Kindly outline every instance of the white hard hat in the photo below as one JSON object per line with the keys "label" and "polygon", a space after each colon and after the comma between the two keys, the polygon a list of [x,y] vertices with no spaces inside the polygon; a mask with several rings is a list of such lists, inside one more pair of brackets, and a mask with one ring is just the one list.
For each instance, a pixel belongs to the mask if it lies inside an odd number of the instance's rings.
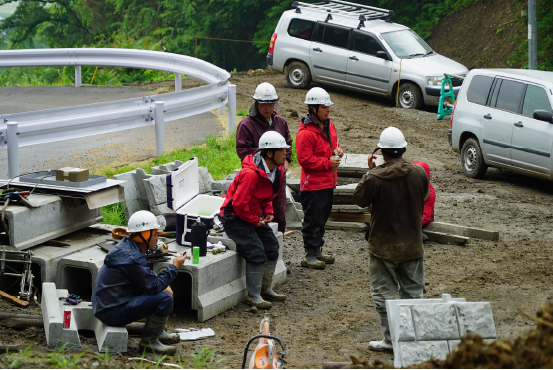
{"label": "white hard hat", "polygon": [[287,144],[283,136],[279,133],[275,131],[266,131],[260,138],[258,147],[261,149],[274,149],[291,148]]}
{"label": "white hard hat", "polygon": [[131,233],[146,231],[147,230],[158,229],[162,228],[154,214],[148,211],[138,211],[131,215],[128,221],[128,232]]}
{"label": "white hard hat", "polygon": [[382,149],[393,148],[404,148],[407,146],[407,142],[405,140],[403,133],[398,129],[394,127],[388,127],[382,131],[380,136],[380,140],[377,146]]}
{"label": "white hard hat", "polygon": [[277,95],[276,91],[273,85],[269,83],[265,82],[258,85],[256,89],[254,94],[253,99],[261,103],[276,103],[279,99]]}
{"label": "white hard hat", "polygon": [[329,94],[323,89],[319,87],[316,87],[309,90],[306,95],[305,104],[310,105],[317,105],[330,106],[334,104],[330,99]]}

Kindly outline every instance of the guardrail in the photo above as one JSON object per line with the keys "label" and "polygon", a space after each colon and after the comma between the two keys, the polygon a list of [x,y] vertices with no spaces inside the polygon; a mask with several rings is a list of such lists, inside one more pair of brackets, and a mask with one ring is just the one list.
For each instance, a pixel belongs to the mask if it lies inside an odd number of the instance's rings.
{"label": "guardrail", "polygon": [[[127,49],[41,49],[0,51],[0,67],[35,66],[75,66],[75,87],[81,86],[81,66],[109,66],[159,70],[175,74],[175,92],[151,96],[78,106],[12,114],[0,115],[0,148],[8,147],[8,170],[10,178],[19,175],[18,146],[33,145],[148,126],[155,125],[156,156],[164,153],[164,122],[178,119],[202,113],[219,108],[219,114],[224,114],[224,107],[228,103],[228,132],[233,132],[236,124],[236,86],[229,83],[230,74],[226,71],[202,60],[187,56],[163,52]],[[182,74],[202,79],[210,84],[190,89],[182,90]]]}

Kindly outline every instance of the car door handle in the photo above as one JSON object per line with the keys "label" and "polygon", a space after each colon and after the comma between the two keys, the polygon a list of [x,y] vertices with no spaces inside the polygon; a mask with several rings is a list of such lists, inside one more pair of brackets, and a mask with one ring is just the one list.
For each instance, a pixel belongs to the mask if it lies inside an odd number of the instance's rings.
{"label": "car door handle", "polygon": [[493,118],[492,117],[490,114],[487,114],[483,116],[484,118],[489,120]]}
{"label": "car door handle", "polygon": [[359,59],[355,56],[350,56],[349,59],[358,61]]}
{"label": "car door handle", "polygon": [[318,52],[322,52],[322,49],[318,48],[313,48],[313,50]]}
{"label": "car door handle", "polygon": [[517,127],[523,127],[523,126],[522,122],[518,122],[513,124]]}

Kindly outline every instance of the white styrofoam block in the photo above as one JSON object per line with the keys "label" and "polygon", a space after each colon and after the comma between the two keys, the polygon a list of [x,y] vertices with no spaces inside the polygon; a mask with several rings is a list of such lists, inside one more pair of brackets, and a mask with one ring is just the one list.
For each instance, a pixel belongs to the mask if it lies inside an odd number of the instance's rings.
{"label": "white styrofoam block", "polygon": [[449,352],[448,341],[418,341],[414,342],[399,342],[399,354],[394,353],[394,367],[398,368],[421,363],[433,359],[437,359],[444,360]]}
{"label": "white styrofoam block", "polygon": [[497,336],[493,319],[493,315],[491,305],[489,302],[471,302],[469,303],[456,303],[455,305],[457,310],[460,332],[461,337],[473,333],[478,333],[484,338],[495,339]]}
{"label": "white styrofoam block", "polygon": [[412,313],[412,305],[398,305],[398,316],[396,320],[394,320],[395,326],[396,326],[394,332],[396,333],[398,341],[415,341],[416,339],[415,330]]}
{"label": "white styrofoam block", "polygon": [[462,340],[450,340],[448,341],[449,347],[449,351],[451,352],[458,346],[461,341]]}
{"label": "white styrofoam block", "polygon": [[425,341],[426,340],[441,340],[460,339],[459,330],[456,317],[454,303],[440,303],[438,304],[431,304],[413,305],[413,319],[415,326],[415,331],[417,335],[417,340]]}
{"label": "white styrofoam block", "polygon": [[167,202],[167,191],[166,178],[164,174],[159,176],[153,176],[144,180],[144,186],[150,206],[162,204]]}

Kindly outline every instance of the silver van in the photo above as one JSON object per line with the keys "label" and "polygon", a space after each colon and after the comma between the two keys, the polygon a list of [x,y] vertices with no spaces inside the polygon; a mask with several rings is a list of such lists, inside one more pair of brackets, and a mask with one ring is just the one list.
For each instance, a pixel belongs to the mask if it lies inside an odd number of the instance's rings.
{"label": "silver van", "polygon": [[[437,106],[444,73],[465,76],[468,71],[466,67],[433,51],[427,43],[411,29],[400,24],[392,23],[393,11],[337,0],[328,0],[323,3],[313,4],[294,2],[291,10],[283,12],[275,31],[271,39],[267,60],[269,67],[285,73],[288,84],[294,88],[307,88],[311,82],[340,87],[386,97],[395,100],[399,84],[399,105],[404,108],[420,108],[424,104]],[[453,89],[456,94],[462,83],[462,79],[453,79]]]}
{"label": "silver van", "polygon": [[553,180],[553,72],[513,69],[476,69],[469,72],[457,97],[452,114],[449,135],[449,140],[453,150],[460,153],[462,168],[467,176],[482,179],[489,165],[536,177]]}

